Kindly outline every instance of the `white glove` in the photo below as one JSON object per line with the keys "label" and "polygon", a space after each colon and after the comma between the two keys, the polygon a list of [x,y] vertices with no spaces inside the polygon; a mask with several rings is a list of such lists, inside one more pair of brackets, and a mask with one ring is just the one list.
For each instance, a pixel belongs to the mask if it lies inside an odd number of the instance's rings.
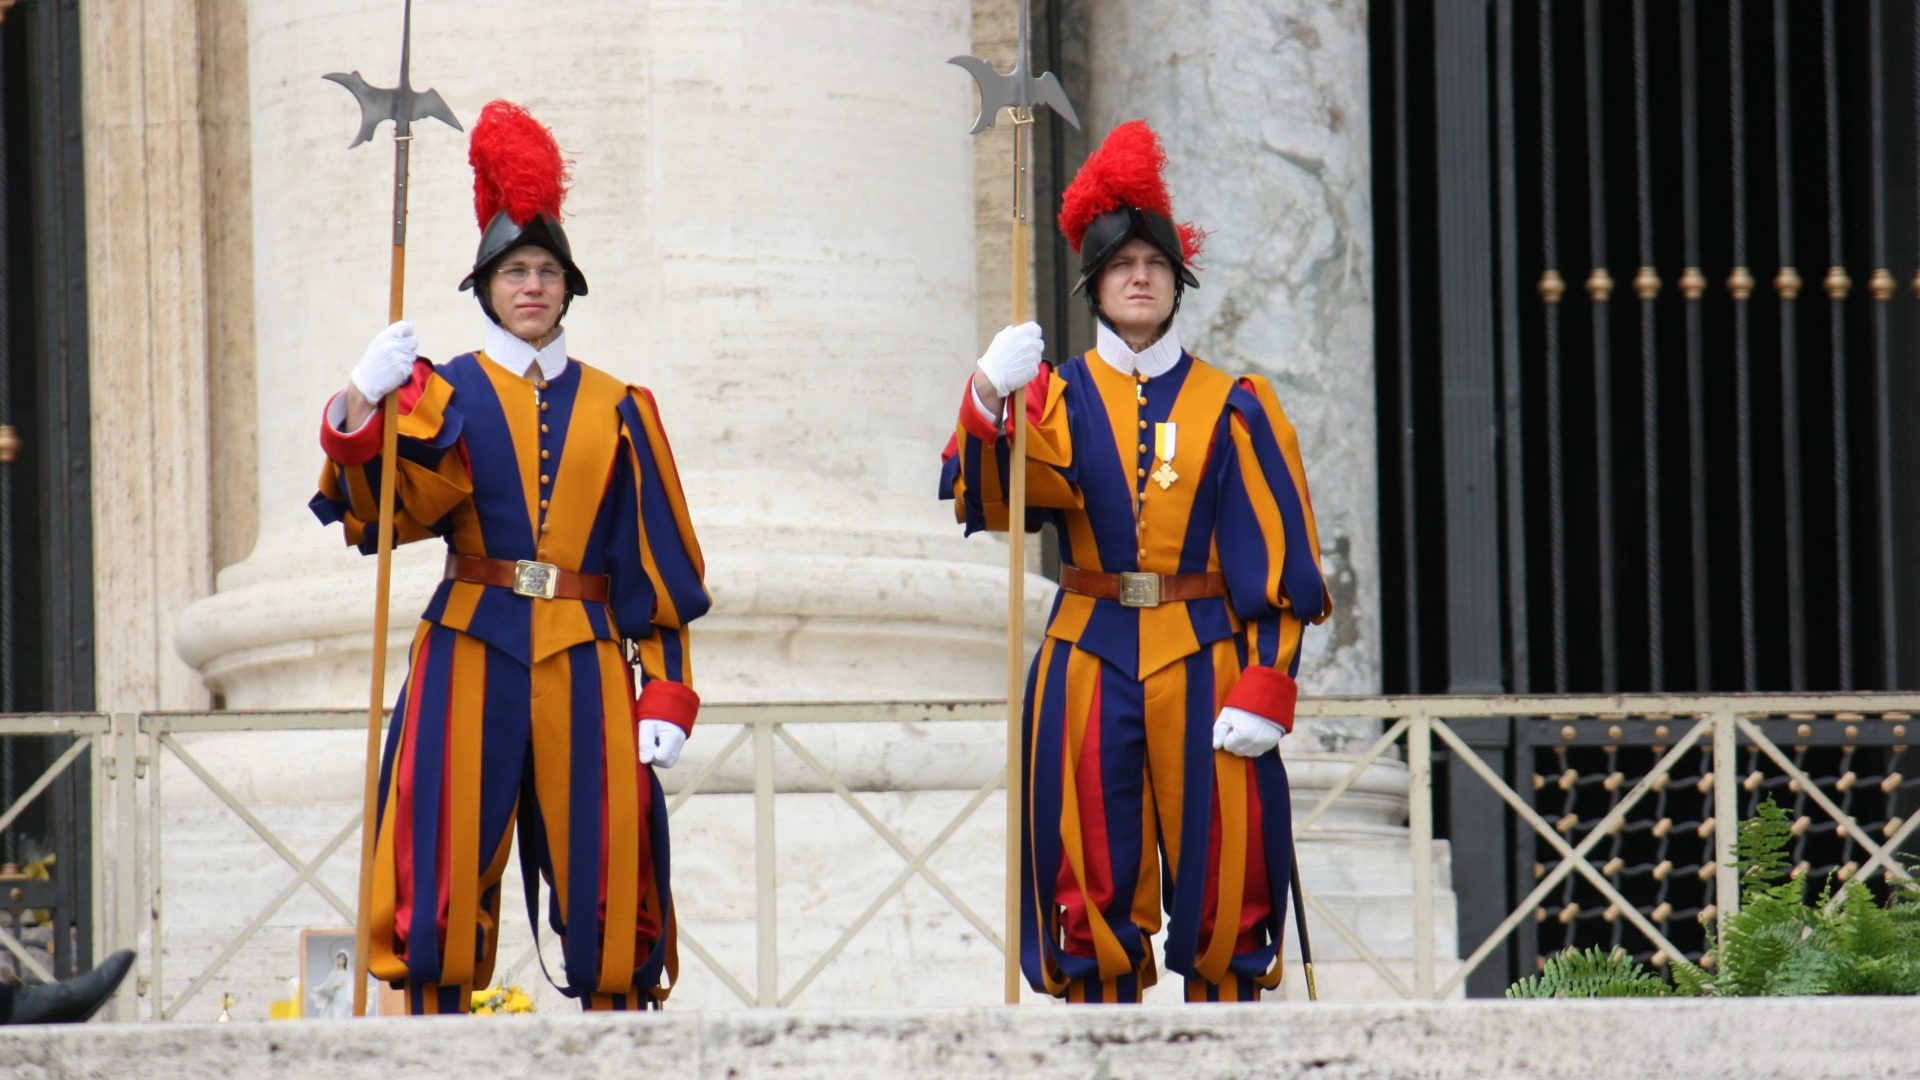
{"label": "white glove", "polygon": [[997,391],[1004,396],[1026,386],[1038,373],[1044,350],[1041,326],[1032,321],[1015,326],[1008,326],[998,332],[977,364]]}
{"label": "white glove", "polygon": [[1213,746],[1241,757],[1256,757],[1273,751],[1287,732],[1280,724],[1245,710],[1223,706],[1213,730]]}
{"label": "white glove", "polygon": [[678,726],[666,720],[652,719],[641,719],[638,730],[638,758],[641,764],[655,765],[662,768],[671,768],[676,764],[686,738],[685,732]]}
{"label": "white glove", "polygon": [[403,320],[394,323],[373,337],[350,377],[354,386],[370,403],[378,403],[387,395],[405,384],[411,379],[419,344],[411,321]]}

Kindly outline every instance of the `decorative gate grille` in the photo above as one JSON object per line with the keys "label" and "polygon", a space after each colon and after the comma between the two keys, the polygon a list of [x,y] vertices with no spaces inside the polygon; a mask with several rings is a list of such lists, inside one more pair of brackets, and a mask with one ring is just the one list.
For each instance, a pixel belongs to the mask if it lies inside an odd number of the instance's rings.
{"label": "decorative gate grille", "polygon": [[1899,420],[1920,398],[1910,357],[1920,342],[1915,150],[1920,132],[1920,18],[1909,4],[1828,0],[1395,0],[1372,10],[1383,482],[1389,689],[1421,691],[1807,690],[1899,687],[1920,672],[1920,561],[1915,550],[1915,429]]}

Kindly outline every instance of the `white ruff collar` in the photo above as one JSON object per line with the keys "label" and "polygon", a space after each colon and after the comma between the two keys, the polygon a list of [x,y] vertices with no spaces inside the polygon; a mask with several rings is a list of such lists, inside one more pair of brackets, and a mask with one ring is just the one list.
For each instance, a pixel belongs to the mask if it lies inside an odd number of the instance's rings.
{"label": "white ruff collar", "polygon": [[484,350],[488,357],[507,369],[525,375],[531,363],[537,362],[543,379],[554,380],[564,373],[568,361],[564,328],[560,329],[552,340],[544,348],[537,350],[529,343],[489,319],[486,320]]}
{"label": "white ruff collar", "polygon": [[1123,374],[1140,374],[1152,377],[1163,375],[1178,363],[1183,352],[1176,328],[1170,325],[1162,336],[1144,350],[1137,353],[1112,329],[1101,319],[1095,318],[1096,348],[1099,358]]}

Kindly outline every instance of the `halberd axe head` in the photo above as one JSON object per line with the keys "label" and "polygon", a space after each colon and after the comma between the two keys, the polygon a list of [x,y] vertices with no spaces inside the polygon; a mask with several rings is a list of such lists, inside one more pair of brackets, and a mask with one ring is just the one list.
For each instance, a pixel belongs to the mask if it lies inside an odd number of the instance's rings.
{"label": "halberd axe head", "polygon": [[1030,111],[1035,106],[1045,105],[1078,130],[1080,126],[1076,114],[1064,90],[1052,72],[1029,75],[1028,0],[1021,0],[1016,58],[1011,72],[1001,75],[987,61],[971,56],[957,56],[949,59],[949,63],[963,68],[973,76],[979,87],[981,99],[980,113],[969,133],[976,134],[993,127],[1001,108]]}
{"label": "halberd axe head", "polygon": [[399,79],[396,88],[381,88],[370,85],[358,72],[326,74],[323,78],[343,86],[354,96],[361,108],[361,126],[350,148],[371,140],[377,125],[386,120],[394,121],[397,137],[408,137],[413,120],[432,118],[441,120],[457,131],[464,129],[450,108],[435,90],[415,91],[410,84],[410,0],[403,8],[403,40]]}
{"label": "halberd axe head", "polygon": [[450,108],[435,90],[414,91],[404,86],[390,89],[370,86],[358,71],[348,73],[331,73],[322,77],[341,85],[354,95],[362,110],[361,123],[358,133],[350,148],[371,140],[378,124],[386,120],[394,120],[398,134],[408,135],[412,121],[429,118],[442,120],[457,131],[464,129]]}

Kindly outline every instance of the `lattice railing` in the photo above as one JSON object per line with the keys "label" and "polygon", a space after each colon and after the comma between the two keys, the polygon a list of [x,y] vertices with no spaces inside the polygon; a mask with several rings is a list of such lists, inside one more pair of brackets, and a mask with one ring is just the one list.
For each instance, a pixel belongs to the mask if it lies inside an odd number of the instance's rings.
{"label": "lattice railing", "polygon": [[[1918,694],[1778,696],[1458,697],[1351,697],[1302,700],[1300,717],[1378,720],[1382,731],[1318,799],[1295,818],[1296,834],[1310,840],[1324,817],[1384,755],[1398,754],[1408,774],[1407,837],[1412,871],[1412,957],[1383,957],[1307,887],[1307,908],[1316,936],[1335,935],[1399,994],[1410,998],[1449,996],[1529,919],[1567,918],[1569,888],[1594,897],[1608,919],[1667,956],[1684,955],[1672,912],[1640,902],[1622,884],[1634,866],[1615,844],[1622,833],[1662,827],[1650,801],[1679,776],[1710,801],[1710,812],[1684,826],[1712,850],[1691,872],[1713,887],[1704,914],[1731,911],[1738,903],[1732,847],[1742,799],[1782,785],[1795,797],[1804,833],[1820,818],[1857,851],[1847,876],[1907,878],[1897,855],[1916,846],[1920,811],[1883,799],[1856,813],[1855,790],[1868,785],[1890,799],[1905,798],[1906,780],[1895,772],[1808,772],[1805,745],[1877,741],[1902,754]],[[81,736],[0,819],[3,828],[60,773],[93,751],[96,767],[95,873],[111,869],[111,918],[97,920],[100,950],[148,939],[139,985],[154,1019],[176,1018],[298,893],[309,891],[348,924],[353,905],[318,876],[319,867],[357,837],[358,813],[348,813],[315,851],[298,852],[201,761],[182,737],[192,733],[356,729],[364,713],[311,711],[279,713],[159,713],[119,717],[0,717],[0,735],[64,732]],[[788,1006],[845,954],[848,946],[911,881],[921,880],[997,951],[1005,945],[999,928],[935,870],[930,860],[1003,785],[998,771],[972,791],[925,843],[913,844],[873,806],[873,792],[856,791],[812,746],[826,725],[923,725],[997,722],[1002,710],[992,702],[709,706],[701,722],[710,733],[733,729],[672,795],[668,812],[678,815],[730,764],[750,763],[754,853],[753,970],[734,970],[681,923],[686,949],[745,1005]],[[287,880],[257,912],[235,912],[233,936],[169,998],[162,981],[168,936],[160,862],[168,844],[158,763],[169,758],[197,780],[284,865]],[[808,793],[826,792],[860,819],[899,864],[883,886],[843,905],[852,915],[796,978],[782,982],[776,807],[795,790],[775,767],[776,754],[800,765]],[[1542,851],[1530,888],[1442,979],[1436,942],[1435,840],[1434,767],[1444,755],[1454,786],[1481,784]],[[1492,763],[1463,732],[1490,719],[1532,724],[1539,741],[1643,747],[1644,768],[1617,754],[1613,770],[1591,785],[1578,774],[1567,788],[1604,791],[1604,806],[1585,812],[1544,812],[1535,799],[1565,778]],[[503,969],[509,979],[535,958],[530,948]],[[101,859],[102,836],[110,832],[112,859]],[[0,936],[0,946],[20,955],[20,943]]]}
{"label": "lattice railing", "polygon": [[[44,738],[63,735],[71,740],[9,804],[0,808],[0,835],[5,833],[64,777],[113,768],[110,718],[101,714],[62,714],[0,715],[0,739]],[[16,925],[0,925],[0,945],[32,979],[44,982],[56,979],[51,954],[31,947],[15,933]],[[38,905],[25,895],[26,883],[10,886],[21,891],[8,897],[8,909],[17,911],[21,900],[31,907]],[[99,866],[97,829],[88,833],[93,865]],[[82,865],[78,852],[62,852],[68,865]],[[98,926],[98,890],[94,891],[94,924]],[[53,927],[57,948],[60,940],[59,926]]]}
{"label": "lattice railing", "polygon": [[[1596,848],[1619,832],[1641,802],[1671,780],[1677,767],[1701,746],[1711,750],[1711,767],[1699,782],[1712,796],[1712,814],[1695,829],[1714,843],[1713,858],[1703,868],[1714,883],[1714,904],[1702,915],[1730,914],[1739,907],[1734,850],[1742,787],[1757,787],[1756,770],[1736,771],[1741,746],[1776,769],[1867,856],[1849,872],[1865,879],[1877,873],[1905,881],[1910,873],[1893,857],[1914,841],[1920,813],[1887,822],[1878,841],[1763,728],[1770,724],[1791,724],[1796,738],[1811,739],[1818,728],[1833,724],[1843,739],[1858,737],[1860,724],[1881,724],[1892,739],[1903,740],[1920,700],[1917,694],[1861,694],[1853,695],[1612,696],[1322,698],[1300,703],[1300,715],[1335,718],[1378,717],[1387,728],[1312,808],[1295,820],[1296,834],[1305,836],[1376,760],[1397,747],[1404,753],[1410,781],[1408,821],[1413,871],[1414,945],[1411,986],[1353,930],[1309,893],[1307,908],[1403,997],[1448,997],[1567,881],[1577,880],[1605,900],[1609,917],[1623,920],[1664,956],[1686,956],[1661,923],[1623,893],[1616,880],[1622,868],[1611,859],[1599,867],[1591,859]],[[1536,884],[1444,981],[1438,980],[1433,917],[1435,894],[1433,768],[1436,737],[1454,762],[1492,791],[1552,857],[1539,863]],[[1602,723],[1616,743],[1633,738],[1656,749],[1658,759],[1630,785],[1610,775],[1614,797],[1606,814],[1590,822],[1574,818],[1551,822],[1455,730],[1455,722],[1489,718],[1531,719],[1560,725],[1566,742],[1577,738],[1583,726]]]}

